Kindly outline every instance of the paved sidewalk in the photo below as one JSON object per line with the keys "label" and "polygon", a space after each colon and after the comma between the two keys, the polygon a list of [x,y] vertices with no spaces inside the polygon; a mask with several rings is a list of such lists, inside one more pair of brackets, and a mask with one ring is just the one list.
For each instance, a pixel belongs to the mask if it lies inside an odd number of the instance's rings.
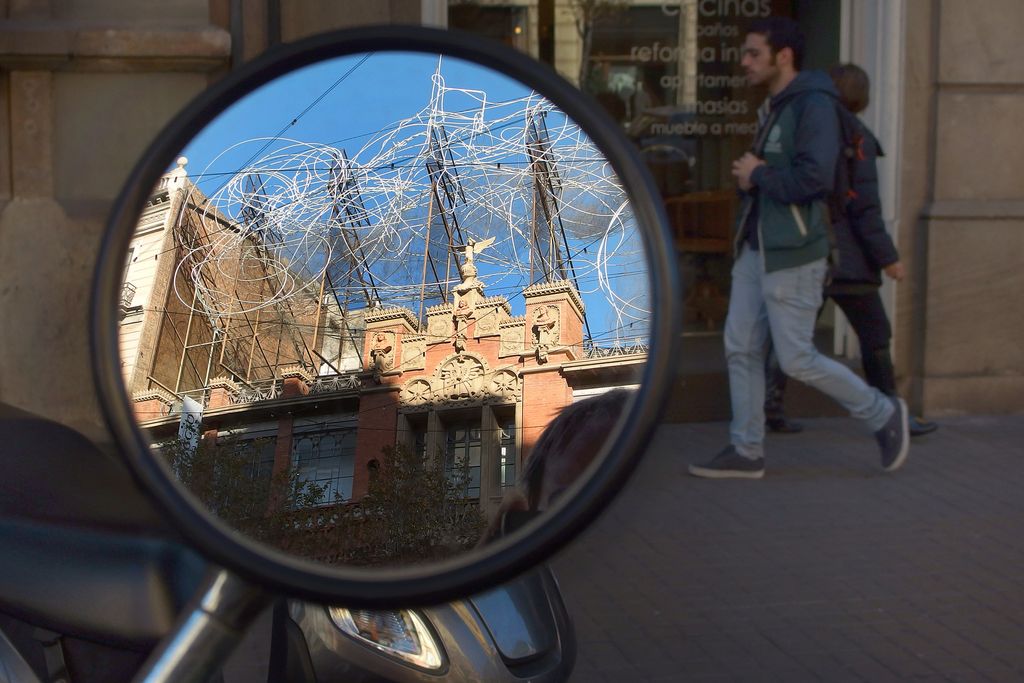
{"label": "paved sidewalk", "polygon": [[937,433],[914,440],[906,466],[895,474],[882,473],[873,439],[854,420],[833,418],[806,420],[804,434],[769,437],[766,478],[758,481],[708,481],[686,476],[686,465],[714,454],[727,442],[725,423],[663,425],[649,453],[627,489],[596,525],[553,562],[575,622],[580,648],[573,682],[624,681],[871,681],[1024,681],[1024,416],[946,418]]}

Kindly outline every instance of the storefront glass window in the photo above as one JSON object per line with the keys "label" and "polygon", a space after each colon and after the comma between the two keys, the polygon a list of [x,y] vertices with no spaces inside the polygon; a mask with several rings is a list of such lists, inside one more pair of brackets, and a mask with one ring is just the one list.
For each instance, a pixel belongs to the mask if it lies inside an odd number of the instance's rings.
{"label": "storefront glass window", "polygon": [[[638,0],[525,0],[501,2],[467,0],[457,4],[513,8],[526,12],[525,25],[537,31],[525,43],[532,56],[548,63],[596,99],[634,141],[651,172],[667,210],[686,288],[684,334],[697,339],[707,338],[705,353],[700,342],[690,348],[703,358],[701,368],[707,368],[709,356],[721,357],[721,334],[727,310],[732,260],[732,237],[739,201],[731,171],[732,162],[752,146],[758,109],[768,92],[747,86],[740,62],[745,32],[753,20],[770,15],[790,16],[800,23],[808,40],[804,68],[827,68],[839,61],[840,0],[672,0],[665,2]],[[824,352],[832,349],[831,313],[827,310],[819,321],[818,342]],[[452,27],[476,31],[453,9],[448,16]]]}

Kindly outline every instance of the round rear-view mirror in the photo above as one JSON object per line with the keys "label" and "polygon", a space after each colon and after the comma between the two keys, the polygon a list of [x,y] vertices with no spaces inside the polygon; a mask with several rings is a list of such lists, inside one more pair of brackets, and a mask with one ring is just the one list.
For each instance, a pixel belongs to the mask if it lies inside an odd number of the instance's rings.
{"label": "round rear-view mirror", "polygon": [[547,68],[510,49],[464,35],[421,28],[379,27],[325,34],[274,50],[211,87],[171,122],[145,154],[117,201],[105,238],[93,290],[94,362],[108,420],[133,471],[189,540],[217,562],[249,580],[294,594],[352,606],[408,606],[449,599],[495,584],[549,557],[607,506],[642,454],[673,375],[680,296],[662,211],[638,157],[621,131],[591,101]]}

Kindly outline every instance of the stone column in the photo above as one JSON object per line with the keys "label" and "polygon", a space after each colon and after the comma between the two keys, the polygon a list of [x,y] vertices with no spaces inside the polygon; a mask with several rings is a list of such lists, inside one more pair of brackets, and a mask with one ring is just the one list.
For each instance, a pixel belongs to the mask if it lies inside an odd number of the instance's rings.
{"label": "stone column", "polygon": [[211,381],[209,387],[211,392],[207,408],[210,410],[226,407],[232,405],[234,397],[239,393],[239,386],[231,379],[223,375],[215,378]]}
{"label": "stone column", "polygon": [[280,372],[283,384],[282,393],[282,398],[290,398],[304,396],[308,395],[313,381],[313,376],[301,366],[297,365],[283,367]]}

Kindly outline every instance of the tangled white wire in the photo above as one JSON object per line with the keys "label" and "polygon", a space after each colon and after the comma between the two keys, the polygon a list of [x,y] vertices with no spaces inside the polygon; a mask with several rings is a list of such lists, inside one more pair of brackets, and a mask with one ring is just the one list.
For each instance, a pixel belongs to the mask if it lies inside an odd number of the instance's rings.
{"label": "tangled white wire", "polygon": [[505,296],[522,313],[522,289],[535,282],[570,278],[585,301],[593,343],[604,347],[646,337],[649,314],[644,246],[624,189],[609,163],[582,130],[549,101],[537,95],[493,103],[483,91],[448,87],[438,66],[429,103],[417,114],[380,130],[352,155],[330,144],[275,138],[256,138],[233,145],[274,149],[238,171],[202,205],[207,224],[233,225],[196,242],[175,273],[175,289],[184,305],[215,319],[271,307],[315,305],[322,282],[344,309],[371,305],[404,306],[415,312],[442,301],[459,278],[458,263],[450,247],[495,236],[495,243],[475,260],[487,294]]}

